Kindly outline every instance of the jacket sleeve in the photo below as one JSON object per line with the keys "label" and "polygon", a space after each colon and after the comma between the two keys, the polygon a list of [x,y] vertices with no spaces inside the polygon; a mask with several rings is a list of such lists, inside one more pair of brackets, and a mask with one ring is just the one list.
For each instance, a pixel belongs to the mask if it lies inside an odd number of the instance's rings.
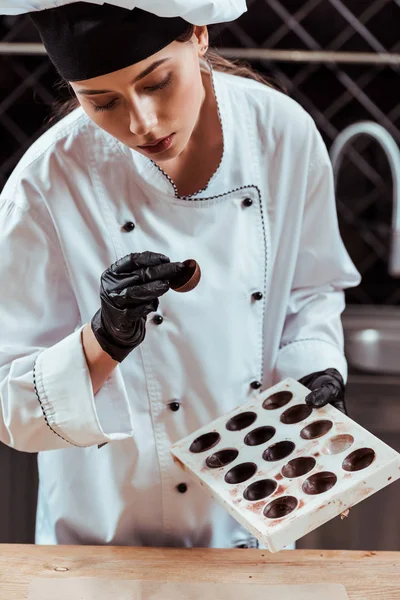
{"label": "jacket sleeve", "polygon": [[306,199],[304,209],[299,249],[280,347],[278,354],[274,378],[278,381],[288,377],[298,379],[311,373],[329,368],[336,368],[347,381],[347,365],[344,353],[344,345],[341,315],[345,307],[344,289],[358,285],[361,279],[345,248],[340,235],[337,216],[331,163],[324,143],[313,123]]}
{"label": "jacket sleeve", "polygon": [[[72,289],[55,230],[38,216],[26,200],[39,194],[33,186],[19,184],[11,196],[0,198],[0,441],[18,450],[33,452],[76,446],[90,446],[132,436],[131,418],[122,376],[117,368],[95,398],[81,340],[82,325],[75,295]],[[111,386],[116,396],[111,405],[110,390]]]}

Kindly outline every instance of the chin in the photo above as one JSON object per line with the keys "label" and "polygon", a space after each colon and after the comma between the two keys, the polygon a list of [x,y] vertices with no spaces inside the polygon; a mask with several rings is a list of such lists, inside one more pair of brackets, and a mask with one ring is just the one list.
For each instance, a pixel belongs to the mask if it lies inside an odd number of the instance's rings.
{"label": "chin", "polygon": [[155,162],[160,162],[158,163],[167,162],[173,160],[177,158],[184,152],[187,147],[189,139],[183,141],[176,139],[175,135],[175,139],[171,147],[166,152],[159,155],[154,158]]}

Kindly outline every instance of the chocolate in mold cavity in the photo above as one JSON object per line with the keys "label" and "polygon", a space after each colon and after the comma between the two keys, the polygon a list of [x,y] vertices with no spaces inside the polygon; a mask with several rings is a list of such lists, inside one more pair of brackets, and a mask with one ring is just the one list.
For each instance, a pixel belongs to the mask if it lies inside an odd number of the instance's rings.
{"label": "chocolate in mold cavity", "polygon": [[275,435],[276,431],[274,427],[268,426],[264,426],[256,429],[247,434],[244,440],[244,443],[249,446],[255,446],[263,444],[269,441]]}
{"label": "chocolate in mold cavity", "polygon": [[367,468],[375,459],[376,455],[373,449],[369,448],[362,448],[353,452],[346,457],[342,463],[342,467],[344,470],[352,472],[361,470]]}
{"label": "chocolate in mold cavity", "polygon": [[354,443],[354,437],[348,434],[342,434],[331,437],[326,444],[323,449],[324,453],[332,455],[340,454],[346,450]]}
{"label": "chocolate in mold cavity", "polygon": [[223,467],[229,464],[235,460],[239,454],[239,450],[232,448],[224,449],[220,451],[213,454],[206,459],[206,464],[208,467],[213,469]]}
{"label": "chocolate in mold cavity", "polygon": [[269,479],[263,479],[265,480],[260,480],[253,483],[247,487],[243,494],[245,499],[252,502],[261,500],[269,496],[274,493],[277,487],[277,482]]}
{"label": "chocolate in mold cavity", "polygon": [[311,423],[302,429],[300,436],[304,439],[315,439],[321,437],[325,435],[329,432],[333,425],[332,421],[328,420],[318,420]]}
{"label": "chocolate in mold cavity", "polygon": [[264,516],[270,519],[278,519],[286,516],[295,510],[298,504],[298,500],[292,496],[284,496],[274,500],[268,504],[264,510]]}
{"label": "chocolate in mold cavity", "polygon": [[185,293],[193,290],[199,284],[201,277],[201,271],[200,267],[196,261],[192,259],[184,260],[185,270],[176,277],[170,281],[170,288],[175,291],[181,293]]}
{"label": "chocolate in mold cavity", "polygon": [[202,435],[194,440],[189,448],[190,452],[195,453],[200,453],[210,449],[218,444],[221,438],[218,432],[211,432]]}
{"label": "chocolate in mold cavity", "polygon": [[234,416],[228,421],[226,425],[226,429],[230,431],[240,431],[248,427],[254,423],[257,418],[257,414],[253,412],[245,412]]}
{"label": "chocolate in mold cavity", "polygon": [[236,484],[241,483],[251,478],[255,474],[257,470],[257,466],[255,463],[247,462],[238,465],[232,468],[225,476],[225,481],[230,484]]}
{"label": "chocolate in mold cavity", "polygon": [[269,397],[264,401],[262,405],[264,409],[269,410],[275,410],[284,406],[290,402],[293,398],[293,394],[288,391],[282,391],[276,393]]}
{"label": "chocolate in mold cavity", "polygon": [[303,483],[302,488],[304,492],[308,495],[315,495],[323,493],[331,489],[335,485],[337,481],[337,477],[334,473],[328,472],[319,472],[312,475]]}
{"label": "chocolate in mold cavity", "polygon": [[278,442],[270,446],[264,451],[263,455],[263,459],[269,462],[281,460],[287,457],[293,452],[295,448],[295,444],[290,441],[281,441],[283,442]]}
{"label": "chocolate in mold cavity", "polygon": [[295,424],[304,420],[311,415],[313,408],[305,404],[298,404],[288,409],[282,414],[280,419],[283,424]]}
{"label": "chocolate in mold cavity", "polygon": [[315,467],[316,463],[315,458],[309,457],[300,457],[290,461],[284,466],[282,470],[282,474],[287,478],[294,478],[302,476],[311,471]]}

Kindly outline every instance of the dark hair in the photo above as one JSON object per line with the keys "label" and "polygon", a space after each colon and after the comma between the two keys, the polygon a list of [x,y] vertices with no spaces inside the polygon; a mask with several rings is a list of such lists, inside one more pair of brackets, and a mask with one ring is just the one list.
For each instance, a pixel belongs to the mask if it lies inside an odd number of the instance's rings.
{"label": "dark hair", "polygon": [[[225,73],[254,80],[286,93],[286,89],[278,82],[272,80],[254,70],[249,64],[236,60],[228,60],[223,57],[214,50],[208,49],[205,57],[211,65],[214,70]],[[47,122],[51,125],[69,114],[79,106],[79,102],[75,96],[69,83],[63,79],[55,86],[59,90],[67,88],[71,97],[56,101],[53,114]],[[185,33],[180,36],[176,41],[184,43],[190,41],[194,32],[194,26],[190,25]]]}

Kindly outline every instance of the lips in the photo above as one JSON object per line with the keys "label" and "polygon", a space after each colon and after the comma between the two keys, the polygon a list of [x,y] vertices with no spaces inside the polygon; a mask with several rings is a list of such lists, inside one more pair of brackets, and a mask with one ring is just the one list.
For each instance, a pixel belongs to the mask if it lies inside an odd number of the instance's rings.
{"label": "lips", "polygon": [[159,154],[167,150],[171,147],[173,138],[175,134],[171,134],[171,135],[146,145],[138,146],[141,150],[147,154],[152,155]]}
{"label": "lips", "polygon": [[162,142],[170,137],[171,136],[166,136],[153,142],[152,142],[138,147],[143,148],[150,148],[156,146]]}

